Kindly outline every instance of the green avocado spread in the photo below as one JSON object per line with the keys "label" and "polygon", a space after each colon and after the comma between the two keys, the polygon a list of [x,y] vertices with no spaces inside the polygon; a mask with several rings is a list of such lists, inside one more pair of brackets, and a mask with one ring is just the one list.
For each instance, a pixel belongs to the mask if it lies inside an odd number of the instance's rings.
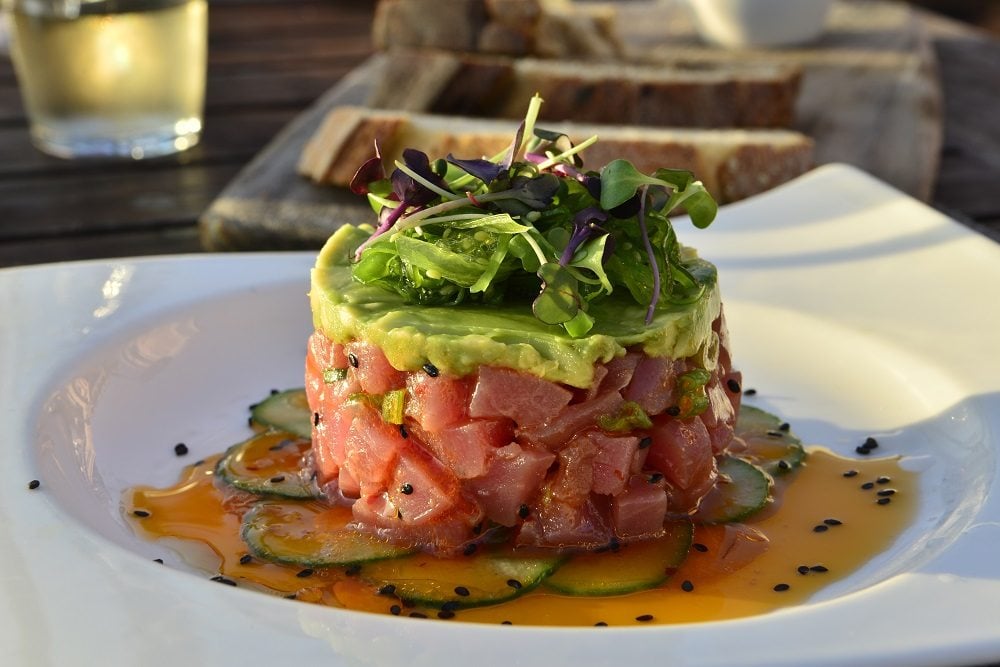
{"label": "green avocado spread", "polygon": [[353,252],[370,234],[354,226],[346,225],[337,230],[322,249],[312,270],[310,299],[315,328],[335,342],[366,341],[381,348],[391,364],[399,370],[416,371],[429,361],[441,371],[458,376],[470,374],[482,365],[510,368],[583,389],[592,383],[594,365],[624,354],[627,348],[640,347],[646,355],[685,358],[698,354],[710,358],[718,344],[710,326],[722,308],[713,264],[697,259],[693,270],[706,288],[701,297],[692,304],[659,306],[650,325],[645,324],[646,309],[614,294],[590,306],[589,312],[597,322],[585,337],[571,338],[561,326],[544,324],[532,315],[530,304],[433,306],[407,304],[399,294],[355,281],[350,271]]}

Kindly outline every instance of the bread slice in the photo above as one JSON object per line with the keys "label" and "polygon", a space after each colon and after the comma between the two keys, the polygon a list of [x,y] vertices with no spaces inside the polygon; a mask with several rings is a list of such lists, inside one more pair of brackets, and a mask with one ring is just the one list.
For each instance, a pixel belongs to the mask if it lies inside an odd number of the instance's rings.
{"label": "bread slice", "polygon": [[[600,141],[584,150],[585,168],[596,170],[613,159],[625,158],[647,174],[660,167],[690,169],[720,202],[735,201],[771,188],[805,172],[813,165],[813,141],[804,135],[790,130],[706,129],[659,128],[562,123],[542,123],[545,129],[565,132],[575,143],[597,135]],[[330,112],[304,149],[298,168],[300,173],[319,183],[346,186],[364,160],[374,155],[373,141],[377,140],[388,172],[406,147],[416,148],[433,157],[451,154],[464,158],[494,156],[506,150],[513,138],[517,124],[507,121],[377,110],[364,107],[337,107]]]}
{"label": "bread slice", "polygon": [[792,65],[759,63],[746,65],[660,66],[500,57],[425,50],[395,50],[385,54],[383,76],[374,84],[367,104],[373,107],[421,112],[518,119],[523,112],[525,101],[537,92],[547,101],[542,113],[544,120],[682,127],[789,127],[793,123],[802,70]]}

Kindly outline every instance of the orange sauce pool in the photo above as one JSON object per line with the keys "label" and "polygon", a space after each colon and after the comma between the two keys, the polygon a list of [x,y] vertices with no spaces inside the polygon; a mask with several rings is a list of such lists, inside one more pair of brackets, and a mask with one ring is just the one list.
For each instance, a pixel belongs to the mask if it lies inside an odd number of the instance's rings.
{"label": "orange sauce pool", "polygon": [[[851,574],[873,557],[889,548],[912,518],[916,505],[916,475],[901,468],[898,457],[860,460],[841,458],[822,448],[810,448],[805,465],[786,477],[779,503],[748,523],[769,537],[769,550],[741,569],[724,575],[706,566],[710,559],[695,547],[681,566],[661,587],[631,594],[608,597],[573,597],[546,591],[543,585],[511,601],[492,606],[457,610],[452,617],[461,621],[526,625],[627,625],[714,621],[760,614],[800,603],[822,588]],[[378,594],[376,587],[358,576],[357,568],[326,568],[303,572],[303,566],[268,563],[249,556],[240,534],[241,516],[258,498],[223,487],[214,477],[215,457],[186,467],[178,484],[164,489],[138,487],[126,493],[123,508],[139,536],[163,540],[190,562],[214,569],[215,578],[229,584],[250,587],[308,602],[371,612],[433,615],[435,610],[399,608],[399,600]],[[706,545],[716,543],[720,526],[698,526],[692,542]],[[347,516],[350,508],[339,508]]]}

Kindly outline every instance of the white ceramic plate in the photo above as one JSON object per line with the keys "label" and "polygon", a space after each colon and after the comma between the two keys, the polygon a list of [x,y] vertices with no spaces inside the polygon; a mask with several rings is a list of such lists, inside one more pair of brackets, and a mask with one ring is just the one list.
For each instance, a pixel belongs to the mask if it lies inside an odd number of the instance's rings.
{"label": "white ceramic plate", "polygon": [[[680,235],[720,266],[736,355],[749,385],[760,389],[756,403],[785,415],[806,438],[848,454],[866,435],[876,435],[887,453],[900,453],[921,473],[919,518],[894,546],[857,574],[800,607],[748,619],[682,626],[592,629],[495,627],[369,615],[302,604],[216,584],[179,562],[165,547],[135,539],[119,515],[120,492],[134,483],[169,484],[186,461],[220,450],[245,433],[246,406],[271,388],[298,385],[310,322],[306,295],[310,254],[278,254],[179,257],[51,265],[0,271],[0,412],[4,429],[0,455],[0,663],[7,665],[351,664],[374,665],[672,665],[958,665],[1000,660],[1000,494],[994,489],[1000,428],[1000,309],[993,294],[1000,282],[1000,247],[852,168],[830,165],[761,197],[728,207],[705,233],[680,223]],[[187,460],[173,455],[177,441],[192,448]],[[30,479],[41,479],[41,489],[27,490]]]}

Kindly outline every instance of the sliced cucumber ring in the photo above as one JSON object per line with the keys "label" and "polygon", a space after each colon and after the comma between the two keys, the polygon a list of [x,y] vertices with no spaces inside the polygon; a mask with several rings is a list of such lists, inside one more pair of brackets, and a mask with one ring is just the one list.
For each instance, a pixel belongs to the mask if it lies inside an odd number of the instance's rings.
{"label": "sliced cucumber ring", "polygon": [[666,526],[666,534],[660,538],[624,545],[613,551],[580,554],[575,556],[563,565],[545,581],[546,587],[571,595],[588,596],[603,596],[623,594],[656,587],[663,583],[684,561],[691,547],[693,529],[690,521],[672,522]]}
{"label": "sliced cucumber ring", "polygon": [[779,476],[787,473],[801,465],[806,456],[805,450],[799,438],[778,417],[758,408],[747,405],[741,405],[735,428],[736,435],[744,439],[749,449],[741,454],[772,476]]}
{"label": "sliced cucumber ring", "polygon": [[318,568],[353,565],[386,558],[397,558],[410,553],[412,549],[383,541],[373,536],[347,527],[351,519],[350,507],[332,507],[313,502],[277,501],[258,502],[243,518],[242,536],[253,555],[268,561]]}
{"label": "sliced cucumber ring", "polygon": [[280,431],[267,431],[256,435],[228,449],[216,466],[216,475],[225,482],[235,487],[258,495],[294,498],[316,498],[320,496],[320,492],[313,478],[311,466],[303,465],[303,458],[310,449],[311,443],[291,433]]}
{"label": "sliced cucumber ring", "polygon": [[473,557],[440,558],[422,553],[415,554],[406,558],[369,563],[363,566],[359,576],[380,587],[391,586],[400,599],[430,607],[448,605],[453,609],[490,605],[512,599],[535,587],[559,565],[563,558],[554,554],[512,555],[508,552],[478,554]]}
{"label": "sliced cucumber ring", "polygon": [[251,408],[251,419],[258,424],[280,430],[290,432],[307,439],[312,437],[313,412],[310,410],[304,389],[291,389],[272,394]]}
{"label": "sliced cucumber ring", "polygon": [[770,476],[757,466],[741,458],[723,457],[718,464],[720,478],[715,486],[703,499],[695,518],[704,523],[726,523],[743,521],[762,509],[770,502],[772,482]]}

